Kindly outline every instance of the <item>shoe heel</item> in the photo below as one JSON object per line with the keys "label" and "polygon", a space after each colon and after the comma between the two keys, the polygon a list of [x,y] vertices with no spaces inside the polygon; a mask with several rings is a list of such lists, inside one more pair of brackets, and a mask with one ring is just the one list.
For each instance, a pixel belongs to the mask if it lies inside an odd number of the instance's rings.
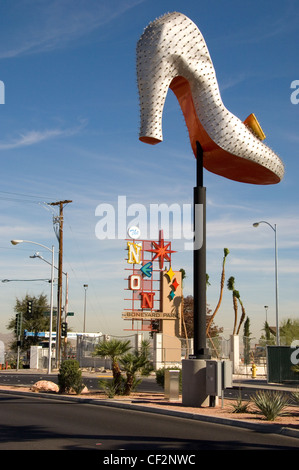
{"label": "shoe heel", "polygon": [[164,62],[157,60],[155,52],[156,47],[153,43],[155,39],[147,37],[150,36],[145,32],[138,42],[137,47],[137,78],[139,94],[140,120],[139,140],[148,144],[154,145],[163,141],[162,126],[162,120],[163,110],[168,90],[173,77],[169,74],[169,70],[165,66]]}

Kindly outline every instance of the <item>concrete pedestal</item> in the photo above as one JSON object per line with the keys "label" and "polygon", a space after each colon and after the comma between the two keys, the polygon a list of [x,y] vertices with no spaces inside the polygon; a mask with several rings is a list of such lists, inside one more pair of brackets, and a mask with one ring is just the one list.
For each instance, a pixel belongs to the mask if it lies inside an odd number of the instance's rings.
{"label": "concrete pedestal", "polygon": [[182,404],[186,406],[199,407],[205,406],[209,406],[209,397],[206,392],[206,360],[202,359],[187,359],[182,361]]}
{"label": "concrete pedestal", "polygon": [[240,354],[239,351],[239,336],[237,335],[231,335],[231,345],[230,358],[232,362],[232,368],[233,374],[237,374],[239,371]]}

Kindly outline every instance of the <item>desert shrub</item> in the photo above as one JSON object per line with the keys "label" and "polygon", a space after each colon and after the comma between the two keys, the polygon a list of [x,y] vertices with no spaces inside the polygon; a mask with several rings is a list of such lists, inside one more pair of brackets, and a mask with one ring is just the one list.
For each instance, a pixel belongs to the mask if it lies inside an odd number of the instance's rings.
{"label": "desert shrub", "polygon": [[61,365],[59,371],[58,379],[59,393],[68,393],[73,390],[76,394],[80,394],[84,387],[82,380],[82,373],[79,367],[78,361],[74,360],[65,360]]}

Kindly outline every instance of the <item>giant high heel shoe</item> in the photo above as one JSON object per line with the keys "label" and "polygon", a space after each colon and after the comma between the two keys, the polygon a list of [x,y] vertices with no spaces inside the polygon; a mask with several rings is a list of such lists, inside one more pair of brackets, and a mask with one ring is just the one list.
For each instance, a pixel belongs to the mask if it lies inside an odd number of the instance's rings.
{"label": "giant high heel shoe", "polygon": [[140,102],[141,123],[139,140],[149,144],[155,144],[162,141],[162,114],[168,88],[172,89],[178,100],[185,118],[193,151],[196,157],[196,140],[200,143],[203,150],[203,163],[205,168],[214,173],[236,181],[257,184],[269,184],[278,183],[284,176],[284,167],[279,157],[262,142],[264,135],[254,115],[250,115],[244,123],[226,109],[221,98],[214,68],[204,38],[194,23],[181,13],[174,12],[165,15],[148,25],[137,44],[137,74]]}

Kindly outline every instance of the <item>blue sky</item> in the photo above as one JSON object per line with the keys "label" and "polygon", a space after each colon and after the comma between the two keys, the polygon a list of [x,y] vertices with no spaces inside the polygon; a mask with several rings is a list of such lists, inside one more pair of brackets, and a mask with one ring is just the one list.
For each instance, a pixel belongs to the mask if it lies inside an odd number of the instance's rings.
{"label": "blue sky", "polygon": [[[223,101],[227,108],[242,120],[254,111],[267,137],[265,142],[281,156],[286,168],[284,180],[278,186],[255,186],[233,182],[207,172],[203,175],[207,193],[207,268],[211,284],[207,292],[207,301],[213,310],[218,299],[223,247],[230,249],[226,265],[226,277],[233,276],[250,320],[252,333],[259,339],[265,318],[264,306],[268,305],[268,322],[275,325],[274,233],[268,226],[252,227],[253,222],[264,220],[277,225],[278,249],[280,319],[298,318],[299,251],[298,179],[299,105],[291,103],[291,82],[299,79],[298,58],[299,8],[294,0],[247,2],[233,1],[103,0],[0,0],[0,80],[5,84],[5,104],[0,104],[0,148],[1,170],[0,202],[1,220],[0,230],[1,278],[13,280],[1,284],[0,332],[5,333],[7,322],[14,314],[15,299],[30,295],[49,294],[50,286],[44,281],[16,281],[20,279],[42,279],[50,277],[49,266],[41,260],[29,258],[38,250],[49,261],[51,253],[29,244],[11,246],[10,239],[31,240],[59,250],[52,223],[57,211],[46,203],[62,200],[73,200],[64,208],[64,269],[69,275],[69,310],[76,313],[70,320],[72,330],[81,331],[83,326],[84,294],[83,284],[87,284],[87,331],[124,335],[127,324],[121,318],[125,294],[125,240],[99,240],[94,233],[99,218],[94,214],[99,204],[111,204],[117,209],[118,196],[126,196],[127,204],[175,203],[192,204],[195,164],[182,114],[172,92],[168,93],[163,118],[163,142],[154,147],[138,142],[139,115],[135,65],[136,44],[144,29],[151,21],[169,11],[178,11],[188,16],[203,33],[214,64]],[[184,250],[182,240],[173,240],[173,268],[186,270],[185,295],[192,294],[192,253]],[[216,324],[223,327],[227,338],[233,325],[231,294],[226,288],[222,307],[216,317]]]}

